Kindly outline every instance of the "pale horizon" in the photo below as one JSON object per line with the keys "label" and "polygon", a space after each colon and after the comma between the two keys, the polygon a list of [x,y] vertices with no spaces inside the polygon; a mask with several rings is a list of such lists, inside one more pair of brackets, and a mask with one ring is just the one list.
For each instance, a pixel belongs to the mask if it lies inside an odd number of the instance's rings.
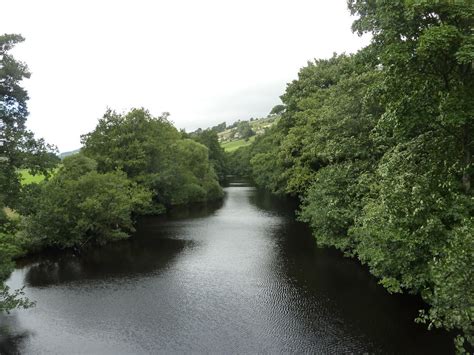
{"label": "pale horizon", "polygon": [[40,2],[22,0],[2,3],[2,8],[10,16],[3,18],[0,33],[18,33],[25,37],[25,42],[17,46],[13,52],[14,56],[27,64],[32,74],[31,78],[21,83],[28,91],[30,98],[28,105],[30,113],[27,124],[37,137],[57,146],[61,153],[80,148],[80,135],[90,132],[108,107],[120,112],[136,107],[144,107],[156,116],[166,111],[177,128],[189,131],[212,126],[224,121],[228,123],[266,116],[274,105],[279,104],[287,83],[297,78],[298,70],[314,59],[331,57],[335,53],[353,53],[369,43],[369,37],[359,37],[351,31],[352,19],[344,1],[258,1],[221,2],[208,0],[199,2],[185,1],[164,2],[130,1],[72,2],[50,1]]}

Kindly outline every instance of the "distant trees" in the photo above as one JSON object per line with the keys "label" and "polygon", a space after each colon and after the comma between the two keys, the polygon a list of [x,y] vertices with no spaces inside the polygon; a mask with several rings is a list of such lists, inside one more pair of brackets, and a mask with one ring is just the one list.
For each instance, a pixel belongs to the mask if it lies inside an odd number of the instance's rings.
{"label": "distant trees", "polygon": [[238,123],[237,128],[237,134],[238,132],[240,138],[247,140],[254,135],[255,135],[255,133],[252,128],[249,122],[250,121],[242,121]]}
{"label": "distant trees", "polygon": [[274,106],[270,112],[270,115],[277,115],[283,113],[286,107],[285,106],[285,105],[280,104],[275,106]]}
{"label": "distant trees", "polygon": [[[209,159],[215,172],[216,172],[219,181],[224,181],[227,173],[227,161],[226,156],[224,150],[220,145],[218,138],[217,131],[214,128],[195,133],[192,137],[194,140],[202,144],[208,148],[209,155]],[[225,128],[225,121],[224,126]]]}
{"label": "distant trees", "polygon": [[215,133],[219,133],[225,131],[227,127],[226,122],[223,122],[217,125],[212,127],[211,130],[217,132]]}

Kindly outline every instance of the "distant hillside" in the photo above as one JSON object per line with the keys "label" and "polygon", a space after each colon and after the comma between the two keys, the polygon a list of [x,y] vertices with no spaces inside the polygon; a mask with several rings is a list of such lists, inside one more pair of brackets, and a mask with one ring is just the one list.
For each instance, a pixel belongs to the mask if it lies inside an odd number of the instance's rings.
{"label": "distant hillside", "polygon": [[221,142],[221,147],[227,152],[232,152],[242,147],[250,145],[254,141],[256,136],[253,136],[248,139],[247,140],[243,139],[234,140],[222,143]]}
{"label": "distant hillside", "polygon": [[[236,149],[241,146],[250,144],[249,140],[255,136],[263,134],[266,130],[274,124],[280,119],[280,115],[276,114],[272,114],[267,117],[247,120],[238,120],[228,126],[225,121],[208,129],[217,133],[219,141],[226,151],[231,151]],[[204,130],[200,128],[195,131],[190,133],[191,136],[200,134]]]}
{"label": "distant hillside", "polygon": [[[252,119],[248,121],[244,121],[238,120],[231,125],[224,128],[226,129],[218,133],[219,141],[223,144],[231,142],[242,139],[247,139],[254,135],[259,135],[264,133],[266,129],[270,127],[278,121],[280,117],[279,115],[272,115],[264,118]],[[248,130],[248,126],[250,126],[251,131]]]}
{"label": "distant hillside", "polygon": [[58,155],[60,159],[64,159],[65,157],[79,153],[80,149],[80,148],[72,151],[70,151],[61,153]]}

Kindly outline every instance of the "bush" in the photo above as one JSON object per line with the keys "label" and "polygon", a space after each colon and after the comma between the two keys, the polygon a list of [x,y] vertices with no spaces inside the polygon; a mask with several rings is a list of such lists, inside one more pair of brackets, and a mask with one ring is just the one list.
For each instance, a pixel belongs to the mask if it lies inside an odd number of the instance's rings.
{"label": "bush", "polygon": [[88,243],[100,244],[125,238],[134,230],[132,216],[133,212],[144,208],[150,203],[151,193],[127,179],[125,173],[119,171],[102,174],[95,171],[96,165],[92,159],[80,155],[76,155],[65,159],[64,165],[53,179],[42,184],[41,191],[36,201],[34,212],[24,219],[24,231],[31,244],[38,247],[53,246],[62,248],[71,247],[81,247]]}

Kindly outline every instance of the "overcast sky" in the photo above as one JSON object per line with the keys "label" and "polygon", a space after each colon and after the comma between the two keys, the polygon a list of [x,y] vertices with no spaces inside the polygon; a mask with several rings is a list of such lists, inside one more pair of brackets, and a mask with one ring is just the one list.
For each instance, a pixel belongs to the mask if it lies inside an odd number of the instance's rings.
{"label": "overcast sky", "polygon": [[296,78],[299,69],[312,59],[330,57],[333,52],[352,53],[368,43],[368,37],[360,38],[351,32],[352,19],[346,7],[346,0],[214,0],[134,0],[126,1],[84,0],[76,1],[0,0],[2,15],[0,33],[21,33],[27,40],[15,49],[14,55],[28,64],[33,77],[23,83],[30,95],[28,126],[35,134],[58,146],[60,152],[80,148],[80,135],[91,131],[107,107],[122,111],[134,107],[145,107],[155,116],[167,110],[176,126],[190,131],[200,127],[205,128],[224,121],[230,123],[238,119],[266,116],[272,107],[280,102],[279,97],[284,91],[287,83]]}

